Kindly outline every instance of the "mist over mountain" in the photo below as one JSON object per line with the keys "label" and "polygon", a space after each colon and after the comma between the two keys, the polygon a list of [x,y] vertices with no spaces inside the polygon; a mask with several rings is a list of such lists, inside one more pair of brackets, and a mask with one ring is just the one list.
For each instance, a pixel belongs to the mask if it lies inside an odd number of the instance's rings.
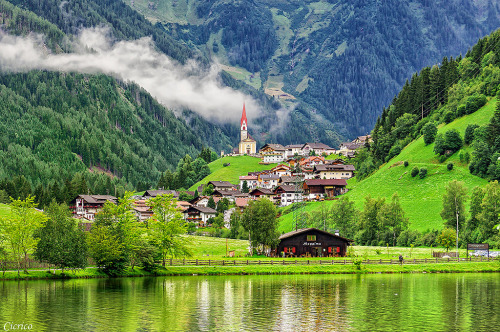
{"label": "mist over mountain", "polygon": [[[140,12],[157,25],[161,24],[176,38],[209,57],[229,66],[226,70],[235,77],[248,83],[287,104],[299,104],[301,112],[293,112],[291,127],[304,128],[304,122],[294,116],[301,114],[309,121],[316,122],[313,118],[318,117],[322,124],[328,123],[331,130],[349,137],[370,132],[378,116],[413,73],[440,62],[443,57],[464,54],[479,39],[500,26],[499,3],[490,0],[404,1],[365,1],[313,1],[299,0],[293,1],[271,0],[231,1],[215,0],[199,1],[177,0],[126,0],[127,4]],[[318,138],[331,144],[334,140],[322,131],[317,131]],[[277,137],[285,142],[294,141],[292,132]],[[238,68],[248,71],[244,74]]]}

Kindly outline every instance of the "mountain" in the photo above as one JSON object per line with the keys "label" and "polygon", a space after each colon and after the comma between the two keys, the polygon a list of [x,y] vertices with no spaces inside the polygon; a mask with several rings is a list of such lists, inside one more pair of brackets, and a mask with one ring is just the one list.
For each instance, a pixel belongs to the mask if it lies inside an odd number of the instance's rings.
{"label": "mountain", "polygon": [[162,25],[172,36],[209,57],[221,62],[224,69],[234,77],[278,99],[292,109],[289,127],[297,129],[275,135],[282,144],[298,141],[294,133],[306,133],[311,137],[333,145],[344,136],[351,137],[368,133],[372,128],[383,107],[387,105],[410,77],[422,68],[439,62],[444,55],[465,53],[477,40],[500,26],[499,3],[489,0],[443,0],[433,1],[423,0],[407,1],[297,0],[293,1],[273,0],[224,1],[220,0],[195,1],[183,0],[126,0],[127,4],[141,13],[157,26]]}

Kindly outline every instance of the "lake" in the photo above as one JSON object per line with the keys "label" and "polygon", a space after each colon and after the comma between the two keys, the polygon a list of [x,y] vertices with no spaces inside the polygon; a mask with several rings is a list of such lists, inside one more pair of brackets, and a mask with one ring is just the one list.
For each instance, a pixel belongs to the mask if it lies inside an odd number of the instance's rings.
{"label": "lake", "polygon": [[32,331],[277,331],[456,331],[495,331],[500,327],[500,274],[384,274],[362,275],[320,275],[177,277],[62,280],[48,281],[12,281],[0,282],[0,331],[15,327],[31,327]]}

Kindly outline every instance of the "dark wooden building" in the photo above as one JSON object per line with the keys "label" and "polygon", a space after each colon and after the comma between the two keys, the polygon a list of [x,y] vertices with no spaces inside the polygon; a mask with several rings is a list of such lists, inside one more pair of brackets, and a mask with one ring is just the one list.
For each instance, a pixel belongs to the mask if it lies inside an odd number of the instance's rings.
{"label": "dark wooden building", "polygon": [[286,257],[345,257],[347,250],[347,246],[354,241],[331,233],[314,228],[306,228],[284,234],[280,238],[280,242],[276,250],[276,255],[282,257],[284,253]]}

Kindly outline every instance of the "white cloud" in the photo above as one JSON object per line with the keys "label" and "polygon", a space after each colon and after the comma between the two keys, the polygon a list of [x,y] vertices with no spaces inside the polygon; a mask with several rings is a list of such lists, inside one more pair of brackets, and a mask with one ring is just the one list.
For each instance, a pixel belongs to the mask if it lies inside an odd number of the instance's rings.
{"label": "white cloud", "polygon": [[40,38],[35,36],[25,37],[18,37],[4,34],[0,36],[0,69],[5,71],[18,72],[38,69],[86,73],[102,73],[113,76],[125,81],[133,81],[145,89],[159,101],[170,109],[177,110],[188,108],[211,120],[236,123],[241,118],[242,104],[246,103],[247,116],[251,119],[259,116],[261,112],[258,103],[250,97],[218,83],[217,78],[219,70],[215,64],[208,70],[203,70],[192,60],[183,65],[156,51],[151,38],[143,38],[133,41],[121,41],[114,43],[110,42],[109,30],[101,28],[93,28],[82,31],[75,47],[76,53],[51,54],[45,51],[40,42]]}

